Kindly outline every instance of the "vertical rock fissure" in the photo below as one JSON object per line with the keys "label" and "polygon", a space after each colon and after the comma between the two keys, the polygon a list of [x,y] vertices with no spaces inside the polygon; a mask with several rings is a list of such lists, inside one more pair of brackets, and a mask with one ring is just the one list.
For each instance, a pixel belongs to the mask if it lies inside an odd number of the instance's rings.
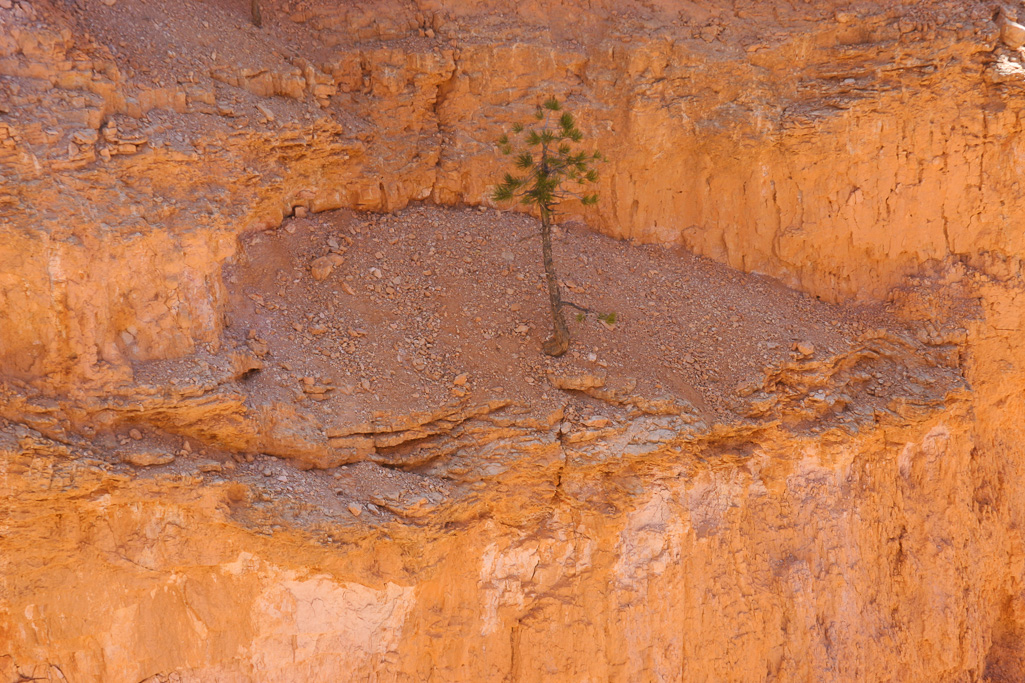
{"label": "vertical rock fissure", "polygon": [[459,60],[453,54],[452,68],[445,79],[436,86],[434,99],[431,104],[431,114],[434,120],[438,138],[437,149],[437,155],[432,176],[431,196],[436,198],[438,187],[438,177],[442,169],[442,165],[446,155],[446,132],[448,128],[443,121],[442,112],[446,101],[450,93],[454,89],[456,80],[460,72]]}

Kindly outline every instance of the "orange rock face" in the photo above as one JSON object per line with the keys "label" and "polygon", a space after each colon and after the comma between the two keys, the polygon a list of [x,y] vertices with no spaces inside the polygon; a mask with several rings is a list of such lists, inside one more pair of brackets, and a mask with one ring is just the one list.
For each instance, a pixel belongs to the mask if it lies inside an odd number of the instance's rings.
{"label": "orange rock face", "polygon": [[[0,0],[0,554],[0,681],[600,681],[1017,681],[1025,678],[1023,407],[1025,305],[1019,115],[1024,77],[1016,13],[973,2],[763,4],[745,9],[714,2],[519,4],[426,0],[416,3],[263,2],[263,28],[250,27],[244,5]],[[485,205],[502,163],[493,140],[551,93],[566,101],[605,156],[599,206],[560,209],[611,237],[682,248],[743,272],[769,276],[810,296],[777,312],[718,299],[729,281],[678,272],[665,252],[636,251],[617,272],[575,235],[562,238],[567,290],[586,299],[613,293],[623,323],[578,333],[582,352],[557,363],[532,360],[542,329],[515,240],[473,239],[491,213],[385,215],[370,223],[320,222],[313,215],[337,209],[392,214],[413,205]],[[760,362],[727,358],[732,338],[765,334],[742,353]],[[703,319],[666,304],[679,294],[691,309],[716,300]],[[831,308],[810,298],[867,305]]]}

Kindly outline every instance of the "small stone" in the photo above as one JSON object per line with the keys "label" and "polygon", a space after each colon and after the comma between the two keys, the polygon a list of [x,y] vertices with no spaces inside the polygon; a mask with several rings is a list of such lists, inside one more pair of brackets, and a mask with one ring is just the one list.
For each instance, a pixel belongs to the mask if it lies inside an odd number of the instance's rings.
{"label": "small stone", "polygon": [[510,310],[514,312],[520,311],[521,309],[521,305],[517,303],[515,303],[510,306]]}
{"label": "small stone", "polygon": [[584,425],[590,428],[598,429],[607,427],[611,425],[611,420],[608,418],[600,416],[596,416],[589,419],[584,422]]}
{"label": "small stone", "polygon": [[288,477],[285,475],[281,475],[276,478],[276,480],[280,482],[284,483],[288,481]]}
{"label": "small stone", "polygon": [[468,373],[462,373],[457,375],[453,381],[454,386],[463,386],[467,384],[469,377]]}
{"label": "small stone", "polygon": [[204,461],[200,461],[197,465],[199,471],[205,473],[216,472],[220,472],[223,470],[223,466],[219,462],[212,460],[206,460]]}
{"label": "small stone", "polygon": [[175,458],[173,454],[164,452],[154,451],[141,451],[128,453],[122,456],[122,461],[135,466],[143,467],[167,465],[173,462]]}
{"label": "small stone", "polygon": [[263,476],[268,477],[272,476],[272,470],[268,468],[267,468],[262,471]]}
{"label": "small stone", "polygon": [[293,213],[294,217],[299,219],[304,218],[308,215],[308,209],[303,206],[298,206],[294,208]]}
{"label": "small stone", "polygon": [[806,358],[812,356],[816,350],[814,346],[811,342],[803,341],[796,344],[794,348],[801,356]]}
{"label": "small stone", "polygon": [[435,33],[433,29],[429,28],[428,28],[425,33],[426,37],[431,39],[435,37]]}
{"label": "small stone", "polygon": [[331,273],[334,267],[334,266],[330,258],[326,257],[319,257],[312,262],[310,267],[312,276],[314,280],[321,281],[325,280]]}
{"label": "small stone", "polygon": [[117,0],[101,0],[102,4],[106,6],[111,7],[115,5]]}
{"label": "small stone", "polygon": [[354,516],[358,517],[362,514],[363,510],[362,506],[356,503],[350,503],[347,507],[348,511]]}
{"label": "small stone", "polygon": [[9,0],[0,0],[0,8],[5,9],[12,9],[13,5],[13,3]]}
{"label": "small stone", "polygon": [[142,433],[137,429],[130,429],[129,435],[132,439],[138,441],[142,439]]}
{"label": "small stone", "polygon": [[1025,45],[1025,26],[1009,19],[1005,19],[1001,28],[1001,32],[1000,36],[1003,43],[1008,47],[1012,49],[1017,49]]}
{"label": "small stone", "polygon": [[257,103],[256,107],[259,111],[266,119],[266,120],[271,122],[275,120],[275,115],[267,108],[261,104]]}
{"label": "small stone", "polygon": [[265,356],[270,352],[269,345],[264,340],[256,339],[252,339],[247,342],[247,345],[254,354],[258,356]]}

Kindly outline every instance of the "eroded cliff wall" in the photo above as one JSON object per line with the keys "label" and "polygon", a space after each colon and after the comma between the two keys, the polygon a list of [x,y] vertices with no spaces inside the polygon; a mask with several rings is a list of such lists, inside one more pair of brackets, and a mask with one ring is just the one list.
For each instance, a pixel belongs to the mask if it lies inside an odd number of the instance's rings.
{"label": "eroded cliff wall", "polygon": [[[457,507],[419,527],[393,526],[325,543],[278,532],[270,539],[241,532],[226,513],[237,502],[225,485],[197,491],[190,480],[133,482],[46,458],[15,458],[18,511],[6,531],[25,551],[4,560],[7,580],[33,589],[14,593],[4,635],[17,662],[53,662],[68,680],[139,681],[162,671],[190,681],[440,680],[980,680],[994,649],[992,628],[1008,607],[1007,587],[1010,549],[996,492],[978,492],[978,482],[994,477],[1000,464],[974,455],[963,404],[913,428],[886,428],[832,446],[816,436],[766,434],[751,458],[722,457],[711,465],[667,454],[619,463],[614,451],[591,463],[570,446],[558,497],[551,499],[551,472],[517,482],[516,510],[495,509],[483,519]],[[23,671],[62,680],[42,666]],[[496,461],[483,456],[481,470]]]}
{"label": "eroded cliff wall", "polygon": [[[170,8],[53,6],[43,3],[5,14],[6,31],[0,47],[8,106],[3,137],[5,240],[19,257],[4,267],[2,349],[6,371],[28,378],[83,379],[127,372],[126,360],[179,356],[217,338],[223,304],[218,271],[239,232],[277,224],[296,207],[393,210],[421,198],[443,203],[485,202],[498,166],[493,139],[551,92],[568,100],[611,160],[603,172],[603,201],[587,221],[614,236],[682,245],[743,270],[764,272],[827,299],[880,299],[906,275],[958,261],[1001,276],[1020,267],[1017,94],[1023,82],[1017,55],[999,41],[1001,21],[979,3],[927,3],[901,8],[871,5],[729,10],[709,4],[571,10],[540,5],[509,16],[490,6],[348,7],[269,8],[276,31],[247,29],[243,15],[213,5],[188,18]],[[83,262],[129,272],[99,279],[83,271]],[[56,206],[69,206],[76,220],[63,220]]]}
{"label": "eroded cliff wall", "polygon": [[[808,680],[1015,681],[1025,676],[1022,509],[1022,251],[1019,113],[1025,76],[1014,21],[1020,8],[969,2],[764,4],[532,2],[513,9],[486,2],[264,3],[264,28],[249,27],[245,3],[69,3],[0,1],[0,362],[4,507],[0,675],[60,681],[561,680]],[[398,426],[345,423],[350,398],[333,398],[331,421],[308,407],[282,408],[242,382],[255,364],[236,353],[226,324],[236,313],[222,268],[248,263],[239,238],[278,228],[286,217],[343,208],[391,213],[414,202],[484,205],[499,167],[493,139],[550,93],[568,102],[606,155],[599,207],[562,209],[614,238],[681,246],[745,272],[762,273],[828,301],[884,302],[902,341],[836,352],[823,364],[766,366],[745,419],[721,424],[694,408],[665,410],[654,385],[624,394],[552,375],[550,388],[624,411],[600,429],[534,395],[534,415],[507,418],[493,403],[397,419]],[[231,459],[160,471],[163,453],[122,466],[88,440],[134,426],[223,455],[276,454],[307,467],[378,466],[354,512],[321,518],[323,504],[255,484],[278,460],[233,480]],[[196,358],[207,367],[185,387],[146,375],[148,364]],[[282,475],[333,497],[329,477],[282,470]],[[231,352],[233,366],[213,380],[208,366]],[[311,376],[299,395],[328,390]],[[296,362],[278,349],[264,363]]]}

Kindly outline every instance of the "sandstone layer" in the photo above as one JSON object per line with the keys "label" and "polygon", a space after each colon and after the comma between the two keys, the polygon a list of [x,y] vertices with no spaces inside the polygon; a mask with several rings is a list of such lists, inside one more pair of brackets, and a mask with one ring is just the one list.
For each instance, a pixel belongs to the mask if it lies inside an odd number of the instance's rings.
{"label": "sandstone layer", "polygon": [[925,3],[898,10],[872,5],[734,10],[691,4],[652,9],[632,5],[593,10],[582,23],[570,7],[530,6],[509,17],[487,6],[306,7],[273,9],[275,31],[247,27],[245,14],[201,4],[193,14],[172,6],[61,7],[27,3],[5,12],[0,57],[6,104],[3,150],[4,243],[12,245],[3,272],[3,365],[13,374],[63,387],[127,376],[130,361],[174,357],[217,339],[224,298],[218,271],[242,231],[277,225],[297,207],[393,210],[419,198],[447,203],[484,201],[497,169],[494,141],[502,129],[552,92],[568,100],[611,160],[604,172],[603,202],[587,219],[610,235],[679,244],[742,269],[767,273],[824,298],[882,298],[905,275],[959,261],[1001,278],[1020,267],[1019,186],[1014,163],[1019,134],[1013,101],[1022,81],[1016,55],[999,44],[1000,24],[986,7],[972,3]]}
{"label": "sandstone layer", "polygon": [[[883,3],[529,2],[514,8],[489,2],[263,2],[264,27],[250,26],[246,3],[4,1],[0,1],[0,459],[0,681],[319,681],[348,680],[1017,681],[1025,677],[1022,519],[1023,250],[1019,112],[1025,75],[1015,7],[966,2]],[[810,295],[780,343],[759,327],[763,310],[719,301],[687,328],[682,312],[718,295],[696,292],[663,261],[595,275],[595,256],[572,234],[562,241],[566,259],[584,255],[566,288],[586,298],[620,288],[621,329],[580,332],[589,354],[541,366],[529,359],[544,317],[495,318],[487,297],[537,296],[515,280],[519,241],[474,240],[472,225],[394,274],[371,259],[444,233],[447,218],[421,212],[351,226],[310,217],[335,209],[392,214],[414,205],[485,205],[501,164],[493,140],[551,93],[567,101],[606,156],[598,207],[561,206],[563,214],[615,238],[684,248],[746,273],[765,274]],[[716,359],[730,347],[765,363]],[[415,287],[432,303],[402,312]],[[461,381],[452,358],[477,359]],[[819,309],[812,298],[868,306]],[[462,287],[482,299],[447,299]],[[714,329],[702,350],[693,331]],[[459,319],[468,301],[485,310]]]}

